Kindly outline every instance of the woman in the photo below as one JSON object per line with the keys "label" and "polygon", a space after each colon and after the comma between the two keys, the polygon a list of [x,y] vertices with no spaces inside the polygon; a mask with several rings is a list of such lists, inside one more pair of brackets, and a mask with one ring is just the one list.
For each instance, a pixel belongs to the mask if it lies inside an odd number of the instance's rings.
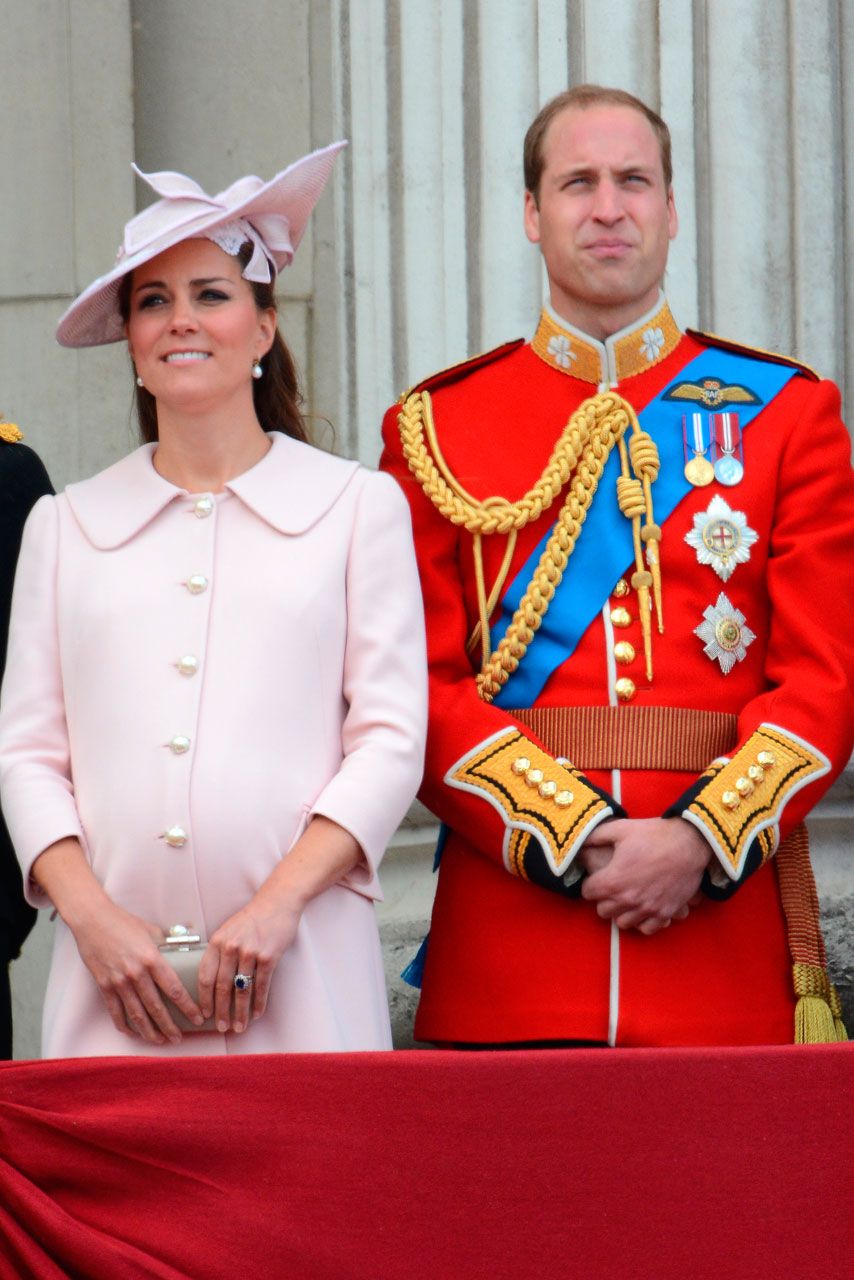
{"label": "woman", "polygon": [[[290,260],[340,144],[305,158],[266,184],[247,177],[213,199],[180,174],[147,177],[162,198],[128,223],[116,267],[85,291],[60,321],[58,339],[71,347],[128,339],[147,444],[107,471],[37,505],[26,529],[14,604],[0,731],[4,805],[33,903],[54,906],[60,916],[45,1008],[43,1049],[46,1056],[166,1052],[203,1053],[384,1048],[391,1044],[373,901],[379,894],[376,863],[420,782],[426,700],[421,605],[404,499],[390,480],[307,446],[292,365],[276,326],[272,280]],[[184,932],[207,939],[194,1003],[157,945]],[[211,1015],[216,1028],[182,1035],[164,1000],[168,997],[195,1027]]]}

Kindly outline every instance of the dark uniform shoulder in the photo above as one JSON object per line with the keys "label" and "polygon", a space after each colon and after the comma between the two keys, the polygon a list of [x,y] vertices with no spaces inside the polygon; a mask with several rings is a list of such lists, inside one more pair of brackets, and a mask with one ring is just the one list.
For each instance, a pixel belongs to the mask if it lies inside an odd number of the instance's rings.
{"label": "dark uniform shoulder", "polygon": [[821,375],[805,363],[784,355],[733,341],[715,334],[688,328],[687,333],[705,345],[720,349],[760,361],[771,362],[795,369],[799,373],[813,381],[821,381]]}
{"label": "dark uniform shoulder", "polygon": [[519,338],[441,370],[416,383],[400,396],[401,404],[412,394],[426,390],[430,392],[458,381],[483,368],[504,359],[524,345],[525,339]]}

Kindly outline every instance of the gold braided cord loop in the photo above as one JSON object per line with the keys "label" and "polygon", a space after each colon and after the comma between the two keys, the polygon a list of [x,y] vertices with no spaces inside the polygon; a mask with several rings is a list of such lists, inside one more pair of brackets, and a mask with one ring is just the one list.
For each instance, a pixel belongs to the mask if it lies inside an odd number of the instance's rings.
{"label": "gold braided cord loop", "polygon": [[[584,401],[570,417],[537,483],[515,503],[497,495],[478,501],[461,486],[445,463],[436,435],[429,392],[424,391],[408,396],[399,413],[400,437],[407,464],[429,499],[444,517],[473,534],[479,621],[473,642],[480,638],[483,649],[482,668],[476,680],[481,699],[490,701],[522,661],[559,585],[613,446],[619,444],[622,473],[617,485],[620,509],[632,521],[636,568],[633,580],[638,590],[649,680],[652,676],[649,590],[659,579],[656,543],[644,543],[645,531],[659,532],[654,524],[650,487],[660,467],[655,443],[641,429],[632,406],[615,392],[601,393]],[[492,654],[487,654],[487,619],[495,604],[510,565],[506,554],[498,579],[488,594],[483,580],[481,538],[493,533],[514,535],[546,512],[569,481],[561,511],[529,585],[502,640]],[[628,426],[634,432],[629,450],[623,438]],[[635,476],[630,475],[630,457],[637,459]]]}
{"label": "gold braided cord loop", "polygon": [[[572,417],[559,438],[539,480],[522,498],[515,502],[496,496],[483,501],[476,500],[458,483],[444,464],[436,441],[429,391],[409,395],[401,408],[399,422],[403,452],[410,470],[441,514],[455,524],[465,527],[469,532],[484,535],[517,531],[538,518],[553,504],[577,464],[585,442],[577,418],[584,406]],[[425,441],[425,428],[430,439],[431,453]]]}

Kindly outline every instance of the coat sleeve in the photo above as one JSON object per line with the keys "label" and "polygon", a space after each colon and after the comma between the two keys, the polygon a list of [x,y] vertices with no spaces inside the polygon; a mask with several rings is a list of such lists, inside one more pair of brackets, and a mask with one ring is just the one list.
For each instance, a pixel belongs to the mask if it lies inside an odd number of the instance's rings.
{"label": "coat sleeve", "polygon": [[0,706],[0,789],[5,817],[22,868],[27,899],[36,907],[49,904],[30,878],[32,863],[50,844],[69,835],[84,840],[73,792],[56,619],[56,583],[59,521],[56,498],[43,497],[34,507],[25,526],[12,600],[8,653]]}
{"label": "coat sleeve", "polygon": [[366,472],[357,505],[347,565],[347,632],[343,692],[348,707],[342,730],[344,758],[340,769],[317,797],[312,810],[333,820],[353,834],[363,850],[364,860],[342,882],[371,898],[380,895],[376,871],[387,844],[415,796],[422,775],[427,707],[426,668],[423,609],[407,506],[395,485],[386,476]]}
{"label": "coat sleeve", "polygon": [[[0,674],[5,666],[12,591],[16,564],[24,525],[29,512],[40,497],[53,492],[49,477],[41,461],[33,451],[21,444],[0,445]],[[17,955],[35,919],[35,913],[23,898],[20,870],[5,822],[0,815],[0,959],[12,959]]]}
{"label": "coat sleeve", "polygon": [[465,652],[469,620],[460,568],[462,556],[469,554],[470,536],[447,520],[435,507],[410,472],[403,455],[398,424],[399,405],[387,412],[383,425],[384,449],[381,465],[397,478],[410,504],[427,621],[430,705],[425,774],[421,795],[425,804],[450,828],[459,832],[484,856],[503,865],[507,871],[556,892],[574,896],[580,891],[580,874],[573,860],[590,831],[605,819],[623,812],[618,804],[567,763],[558,762],[529,731],[503,709],[480,700],[474,670]]}
{"label": "coat sleeve", "polygon": [[717,861],[704,886],[711,897],[727,897],[776,851],[780,841],[806,816],[848,761],[854,738],[851,674],[854,669],[854,619],[848,581],[854,559],[854,504],[849,437],[841,420],[839,392],[831,382],[815,383],[799,376],[785,410],[789,425],[777,475],[768,474],[768,488],[776,484],[776,499],[767,570],[767,588],[771,607],[764,690],[740,709],[738,743],[731,756],[716,760],[667,812],[691,821],[712,845]]}

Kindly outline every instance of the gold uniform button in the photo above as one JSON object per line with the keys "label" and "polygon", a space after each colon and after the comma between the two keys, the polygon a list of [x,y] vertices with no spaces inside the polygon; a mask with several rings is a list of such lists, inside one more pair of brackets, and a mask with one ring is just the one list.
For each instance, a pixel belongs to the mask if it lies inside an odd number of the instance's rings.
{"label": "gold uniform button", "polygon": [[770,751],[760,751],[757,756],[757,763],[764,768],[769,768],[774,766],[776,762],[776,758]]}
{"label": "gold uniform button", "polygon": [[174,735],[169,744],[169,747],[173,754],[179,755],[188,752],[190,749],[191,743],[189,738],[183,735]]}
{"label": "gold uniform button", "polygon": [[633,662],[636,657],[636,651],[634,645],[627,641],[620,641],[615,644],[614,649],[614,655],[617,662],[623,665],[627,665]]}
{"label": "gold uniform button", "polygon": [[629,583],[622,577],[616,584],[612,593],[614,597],[622,598],[628,595],[630,590]]}
{"label": "gold uniform button", "polygon": [[206,576],[202,574],[193,574],[186,580],[185,585],[188,591],[192,594],[200,594],[206,591],[209,584]]}
{"label": "gold uniform button", "polygon": [[626,608],[619,606],[610,611],[610,618],[613,625],[619,628],[625,628],[631,625],[633,619]]}
{"label": "gold uniform button", "polygon": [[214,502],[212,498],[207,495],[196,500],[194,504],[193,511],[197,518],[202,519],[209,517],[213,511],[214,507]]}
{"label": "gold uniform button", "polygon": [[759,765],[750,765],[747,771],[747,775],[750,780],[757,784],[763,781],[764,777],[764,769]]}
{"label": "gold uniform button", "polygon": [[514,774],[518,776],[524,775],[531,767],[531,763],[529,759],[525,757],[518,757],[513,763],[511,767]]}
{"label": "gold uniform button", "polygon": [[552,780],[546,780],[539,785],[538,792],[541,797],[545,799],[551,798],[555,796],[557,792],[557,783]]}
{"label": "gold uniform button", "polygon": [[615,683],[615,689],[618,699],[623,702],[631,701],[635,697],[636,691],[636,686],[633,680],[627,677],[620,677]]}
{"label": "gold uniform button", "polygon": [[199,661],[195,655],[188,654],[181,657],[178,662],[177,667],[180,674],[189,677],[195,675],[198,669]]}
{"label": "gold uniform button", "polygon": [[728,790],[722,794],[722,803],[724,807],[730,810],[736,810],[740,804],[740,797],[736,791]]}
{"label": "gold uniform button", "polygon": [[187,843],[187,834],[184,828],[179,825],[174,825],[167,830],[164,834],[164,838],[167,844],[173,847],[180,847]]}
{"label": "gold uniform button", "polygon": [[573,793],[569,790],[562,790],[555,795],[554,800],[555,804],[561,807],[568,807],[573,803],[574,797]]}
{"label": "gold uniform button", "polygon": [[741,776],[735,781],[735,788],[741,797],[748,797],[754,792],[754,784],[746,777]]}
{"label": "gold uniform button", "polygon": [[544,780],[544,775],[542,770],[535,767],[528,770],[525,776],[526,782],[533,787],[538,787]]}

